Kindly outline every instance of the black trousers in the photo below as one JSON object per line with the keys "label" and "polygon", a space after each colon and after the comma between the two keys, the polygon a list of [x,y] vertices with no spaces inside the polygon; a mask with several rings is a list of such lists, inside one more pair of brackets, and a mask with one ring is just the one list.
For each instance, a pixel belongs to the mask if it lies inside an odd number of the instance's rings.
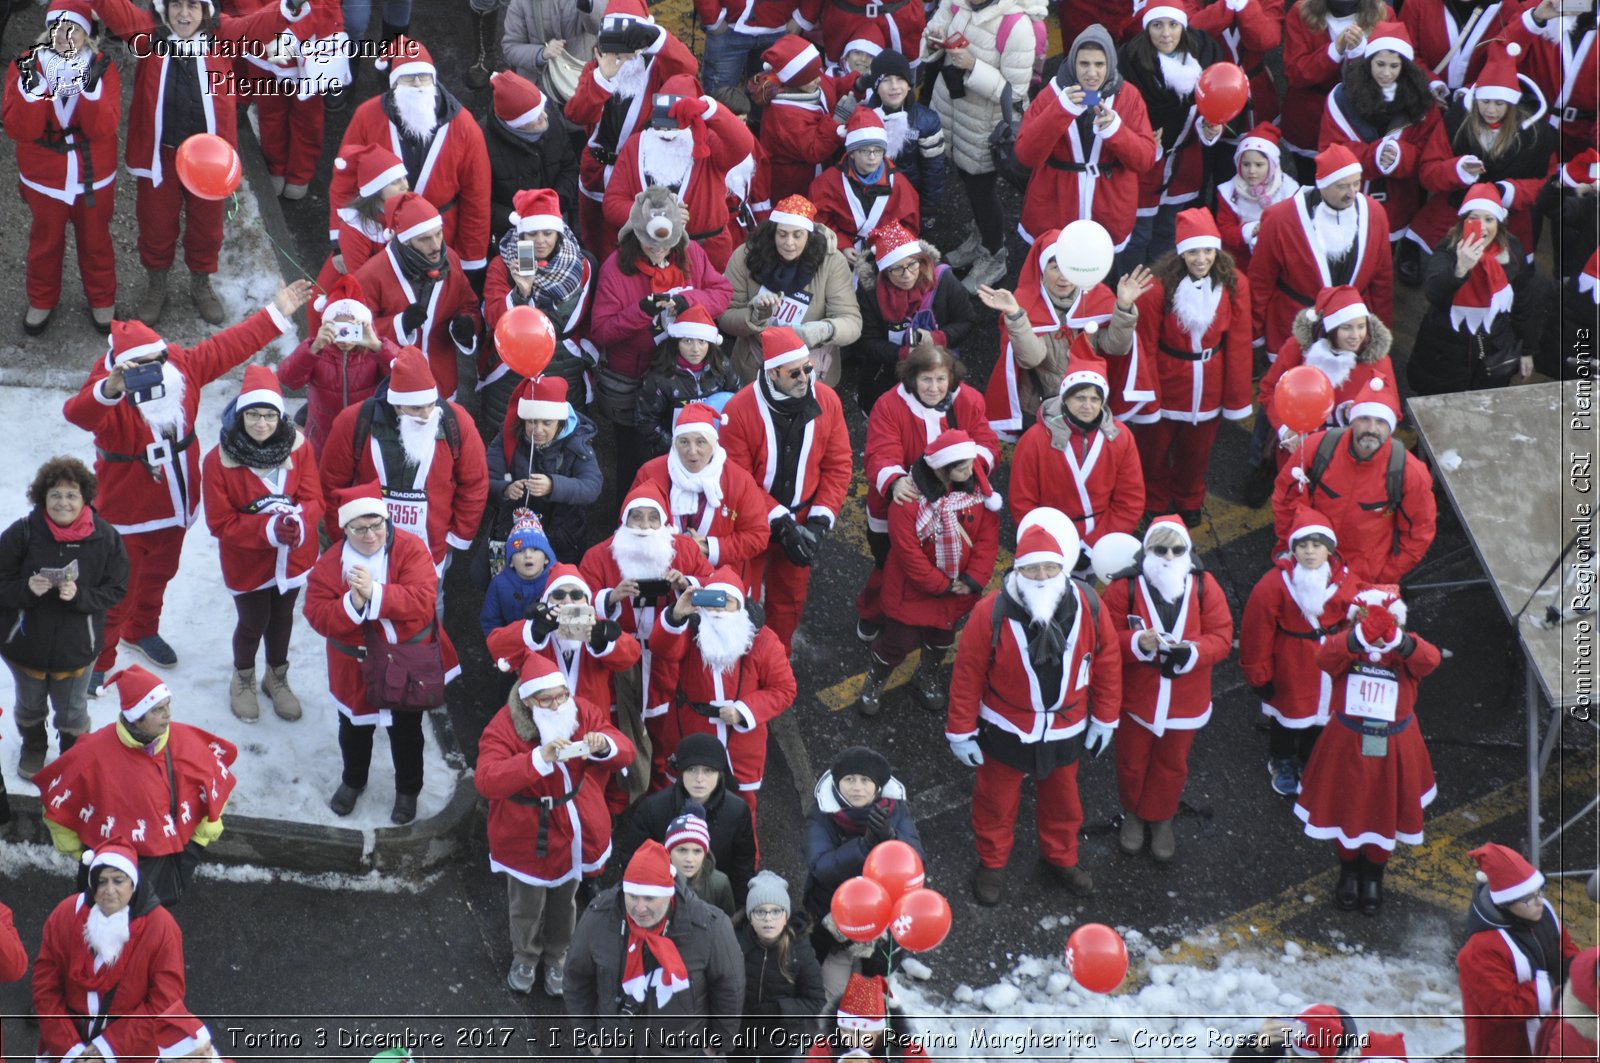
{"label": "black trousers", "polygon": [[993,171],[983,174],[972,174],[955,167],[966,191],[983,246],[988,251],[992,253],[1005,249],[1006,237],[1003,214],[998,192],[999,173]]}
{"label": "black trousers", "polygon": [[258,647],[264,638],[266,642],[266,664],[270,668],[288,664],[288,651],[299,588],[280,593],[274,586],[234,596],[237,619],[232,641],[234,669],[240,671],[254,669]]}
{"label": "black trousers", "polygon": [[[397,794],[414,795],[420,793],[423,781],[423,712],[392,712],[393,723],[387,728]],[[341,713],[339,720],[339,745],[343,761],[342,782],[356,789],[364,789],[367,784],[376,726],[355,725]]]}
{"label": "black trousers", "polygon": [[1301,729],[1291,729],[1274,719],[1270,720],[1269,755],[1271,759],[1297,759],[1302,765],[1308,762],[1315,744],[1323,729],[1320,725]]}

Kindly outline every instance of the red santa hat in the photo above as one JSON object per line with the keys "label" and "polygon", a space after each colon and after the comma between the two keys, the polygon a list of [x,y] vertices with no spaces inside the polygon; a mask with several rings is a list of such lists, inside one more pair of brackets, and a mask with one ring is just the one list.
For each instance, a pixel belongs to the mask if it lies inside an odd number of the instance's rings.
{"label": "red santa hat", "polygon": [[1340,326],[1369,316],[1369,312],[1356,288],[1347,284],[1321,290],[1309,312],[1316,320],[1320,321],[1325,334],[1330,334]]}
{"label": "red santa hat", "polygon": [[128,877],[136,887],[139,880],[137,851],[129,844],[119,839],[105,842],[95,849],[83,851],[82,860],[87,867],[88,879],[93,882],[95,868],[108,867],[116,869]]}
{"label": "red santa hat", "polygon": [[531,381],[531,394],[519,399],[517,406],[518,417],[522,420],[547,420],[565,424],[572,412],[568,397],[568,381],[561,376],[541,376]]}
{"label": "red santa hat", "polygon": [[1576,285],[1580,294],[1588,294],[1600,305],[1600,250],[1597,250],[1590,258],[1576,279]]}
{"label": "red santa hat", "polygon": [[1014,557],[1014,566],[1019,568],[1029,565],[1045,563],[1066,564],[1066,554],[1056,536],[1041,525],[1035,525],[1019,535],[1018,542]]}
{"label": "red santa hat", "polygon": [[887,149],[888,139],[885,125],[874,109],[860,106],[851,115],[842,129],[846,152],[875,146]]}
{"label": "red santa hat", "polygon": [[367,324],[372,324],[372,314],[363,290],[354,273],[340,274],[328,291],[314,300],[314,307],[322,316],[324,320],[337,317],[350,317]]}
{"label": "red santa hat", "polygon": [[124,321],[115,320],[111,323],[105,365],[108,372],[117,365],[126,365],[137,360],[161,354],[166,351],[166,343],[153,329],[138,320]]}
{"label": "red santa hat", "polygon": [[775,369],[791,363],[804,361],[810,357],[810,350],[794,330],[786,326],[771,326],[761,332],[761,341],[763,360],[763,368],[767,370]]}
{"label": "red santa hat", "polygon": [[695,305],[688,308],[683,314],[676,316],[665,330],[669,337],[701,340],[713,345],[721,345],[723,339],[711,314],[702,305]]}
{"label": "red santa hat", "polygon": [[87,0],[51,0],[46,13],[46,25],[64,19],[78,25],[86,35],[92,36],[94,32],[94,25],[97,20],[94,8]]}
{"label": "red santa hat", "polygon": [[1359,1058],[1370,1060],[1374,1063],[1407,1063],[1407,1053],[1403,1033],[1388,1033],[1368,1032],[1364,1044],[1359,1053]]}
{"label": "red santa hat", "polygon": [[1490,899],[1497,905],[1504,905],[1527,897],[1545,885],[1545,877],[1518,852],[1506,846],[1490,842],[1466,854],[1478,864],[1477,880],[1488,884]]}
{"label": "red santa hat", "polygon": [[388,520],[388,513],[381,486],[376,479],[367,483],[356,485],[335,491],[338,525],[342,529],[352,521],[363,516],[376,516]]}
{"label": "red santa hat", "polygon": [[281,414],[285,413],[281,386],[277,376],[270,368],[256,364],[246,365],[240,394],[235,403],[236,412],[252,406],[269,406]]}
{"label": "red santa hat", "polygon": [[1377,22],[1366,41],[1362,53],[1364,58],[1371,58],[1381,51],[1389,51],[1397,54],[1407,61],[1415,61],[1415,51],[1407,29],[1400,21]]}
{"label": "red santa hat", "polygon": [[400,77],[413,74],[425,74],[437,76],[437,71],[430,53],[422,44],[404,33],[394,39],[374,63],[376,69],[387,72],[389,86],[393,88]]}
{"label": "red santa hat", "polygon": [[697,432],[703,434],[713,443],[717,442],[722,421],[722,416],[716,409],[705,403],[695,402],[687,405],[681,409],[675,417],[672,434],[674,438],[690,432]]}
{"label": "red santa hat", "polygon": [[881,272],[889,269],[908,258],[922,253],[920,239],[897,221],[873,230],[870,236],[876,267]]}
{"label": "red santa hat", "polygon": [[1476,211],[1486,212],[1500,222],[1505,222],[1507,215],[1500,192],[1494,185],[1486,183],[1478,183],[1469,188],[1458,210],[1458,216],[1464,217],[1471,212]]}
{"label": "red santa hat", "polygon": [[723,566],[714,570],[707,579],[704,585],[704,589],[711,590],[723,590],[732,598],[742,604],[746,598],[745,585],[737,571],[728,566]]}
{"label": "red santa hat", "polygon": [[334,160],[334,169],[344,172],[349,171],[353,166],[359,194],[365,197],[374,196],[384,187],[396,180],[408,177],[402,160],[381,144],[360,144],[348,148]]}
{"label": "red santa hat", "polygon": [[1109,376],[1107,364],[1098,354],[1092,343],[1092,337],[1098,330],[1097,322],[1089,322],[1073,341],[1069,351],[1068,365],[1058,393],[1064,397],[1073,389],[1084,384],[1095,386],[1100,390],[1103,402],[1109,395]]}
{"label": "red santa hat", "polygon": [[566,687],[567,681],[555,664],[541,653],[529,653],[524,657],[519,671],[517,687],[518,696],[525,701],[541,692]]}
{"label": "red santa hat", "polygon": [[408,191],[391,198],[384,210],[384,224],[386,231],[403,243],[431,232],[443,229],[442,219],[437,208],[420,194]]}
{"label": "red santa hat", "polygon": [[676,874],[665,847],[652,839],[648,839],[636,850],[625,870],[622,886],[624,894],[653,897],[670,897],[675,893],[674,880]]}
{"label": "red santa hat", "polygon": [[646,482],[635,485],[628,493],[621,508],[619,524],[624,524],[630,511],[641,506],[655,509],[660,517],[664,526],[670,523],[670,511],[666,498],[653,482]]}
{"label": "red santa hat", "polygon": [[1596,988],[1600,980],[1600,947],[1582,950],[1570,963],[1567,987],[1577,1001],[1591,1013],[1600,1012],[1600,989]]}
{"label": "red santa hat", "polygon": [[840,53],[841,56],[846,56],[853,51],[859,51],[875,58],[883,51],[887,44],[886,36],[876,21],[859,20],[854,27],[851,39],[846,42]]}
{"label": "red santa hat", "polygon": [[128,722],[135,722],[160,703],[172,698],[172,691],[164,682],[139,665],[132,665],[106,677],[104,685],[118,687],[121,714]]}
{"label": "red santa hat", "polygon": [[550,188],[521,189],[513,195],[513,210],[509,216],[509,223],[521,234],[543,231],[564,232],[565,226],[558,193]]}
{"label": "red santa hat", "polygon": [[817,207],[803,195],[793,194],[779,201],[769,214],[769,218],[774,224],[803,229],[808,232],[814,232]]}
{"label": "red santa hat", "polygon": [[923,458],[931,468],[939,469],[967,460],[973,460],[973,478],[986,508],[996,513],[1004,503],[1000,495],[992,490],[987,473],[982,463],[978,462],[978,450],[976,442],[964,430],[952,428],[943,431],[927,446]]}
{"label": "red santa hat", "polygon": [[1493,54],[1481,70],[1471,89],[1472,98],[1496,101],[1514,105],[1522,98],[1522,87],[1517,75],[1517,68],[1513,57],[1506,55]]}
{"label": "red santa hat", "polygon": [[1159,530],[1163,529],[1176,533],[1184,544],[1193,549],[1192,537],[1186,525],[1180,516],[1172,514],[1168,514],[1155,517],[1146,529],[1141,544],[1142,548],[1147,549],[1154,534]]}
{"label": "red santa hat", "polygon": [[1244,151],[1251,150],[1256,151],[1264,155],[1275,164],[1281,163],[1281,154],[1280,135],[1278,129],[1270,123],[1262,122],[1241,137],[1236,147],[1234,158],[1236,163]]}
{"label": "red santa hat", "polygon": [[[1355,594],[1347,611],[1348,619],[1357,620],[1373,610],[1386,612],[1393,617],[1397,628],[1403,627],[1406,622],[1408,611],[1406,604],[1401,598],[1398,584],[1369,584]],[[1375,661],[1381,658],[1380,650],[1392,649],[1400,643],[1400,632],[1396,630],[1392,645],[1380,646],[1368,646],[1369,657]],[[1366,645],[1365,641],[1357,630],[1357,639]]]}
{"label": "red santa hat", "polygon": [[1349,421],[1353,422],[1356,418],[1366,416],[1378,418],[1385,421],[1392,431],[1399,422],[1398,398],[1386,384],[1382,377],[1375,376],[1369,380],[1349,409],[1348,415]]}
{"label": "red santa hat", "polygon": [[1170,19],[1185,27],[1189,25],[1189,12],[1183,0],[1159,0],[1144,9],[1140,26],[1145,29],[1154,21],[1160,19]]}
{"label": "red santa hat", "polygon": [[822,57],[816,46],[797,35],[787,34],[764,51],[761,60],[781,86],[796,87],[808,84],[821,77],[823,66]]}
{"label": "red santa hat", "polygon": [[838,1025],[841,1029],[864,1032],[886,1031],[888,1025],[887,1006],[887,982],[882,976],[868,977],[852,972],[840,1001],[836,1017]]}
{"label": "red santa hat", "polygon": [[569,563],[560,563],[552,566],[541,600],[548,601],[552,591],[562,587],[574,587],[583,591],[589,598],[593,599],[593,591],[576,566]]}
{"label": "red santa hat", "polygon": [[1358,1032],[1351,1016],[1343,1009],[1328,1004],[1315,1004],[1303,1011],[1294,1021],[1286,1046],[1292,1055],[1331,1060],[1346,1053],[1356,1046]]}
{"label": "red santa hat", "polygon": [[1182,210],[1176,217],[1176,253],[1181,254],[1191,250],[1215,249],[1220,250],[1222,246],[1220,231],[1210,210],[1204,206]]}
{"label": "red santa hat", "polygon": [[1600,152],[1592,147],[1582,152],[1561,167],[1561,179],[1563,184],[1574,188],[1585,185],[1590,185],[1600,182]]}
{"label": "red santa hat", "polygon": [[387,400],[391,405],[422,406],[437,402],[439,398],[438,388],[426,356],[414,346],[400,347],[392,365]]}
{"label": "red santa hat", "polygon": [[514,71],[500,70],[491,75],[494,114],[505,124],[512,127],[518,127],[537,120],[545,114],[547,109],[547,99],[532,82]]}
{"label": "red santa hat", "polygon": [[1337,548],[1337,536],[1331,524],[1323,514],[1309,506],[1302,506],[1296,512],[1287,541],[1291,549],[1301,540],[1313,536],[1318,536],[1326,539],[1331,547]]}
{"label": "red santa hat", "polygon": [[1348,177],[1357,176],[1361,173],[1360,163],[1352,153],[1342,144],[1334,143],[1316,156],[1316,174],[1315,181],[1317,189],[1323,189]]}

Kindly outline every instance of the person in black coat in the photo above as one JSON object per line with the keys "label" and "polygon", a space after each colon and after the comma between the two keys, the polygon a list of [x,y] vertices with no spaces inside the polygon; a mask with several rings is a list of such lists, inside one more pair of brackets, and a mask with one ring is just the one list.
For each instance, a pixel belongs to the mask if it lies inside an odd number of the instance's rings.
{"label": "person in black coat", "polygon": [[736,931],[745,960],[745,1013],[742,1046],[747,1059],[772,1060],[792,1058],[799,1051],[802,1037],[811,1033],[826,996],[819,962],[809,940],[810,921],[803,912],[793,913],[787,882],[775,873],[764,869],[751,880],[745,905],[746,921]]}
{"label": "person in black coat", "polygon": [[670,823],[681,814],[685,802],[694,801],[703,806],[716,866],[728,875],[738,904],[745,905],[749,886],[758,861],[757,843],[749,807],[726,783],[733,777],[725,749],[712,734],[699,733],[685,736],[667,763],[678,779],[676,784],[640,799],[615,836],[615,865],[624,867],[635,851],[647,840],[663,841]]}
{"label": "person in black coat", "polygon": [[[940,263],[940,252],[927,240],[918,240],[897,223],[874,231],[871,252],[862,255],[857,266],[857,300],[862,316],[862,331],[853,353],[859,367],[857,399],[862,412],[869,416],[878,398],[896,385],[896,365],[919,343],[930,341],[944,347],[957,356],[977,317],[971,298],[950,268]],[[880,268],[879,259],[891,263],[888,269]]]}
{"label": "person in black coat", "polygon": [[516,509],[527,508],[539,516],[544,531],[559,560],[576,564],[585,549],[585,510],[598,496],[604,482],[593,445],[596,425],[566,402],[566,381],[559,377],[542,377],[535,381],[524,381],[510,399],[502,429],[487,446],[487,463],[495,512],[490,541],[504,542],[510,533]]}
{"label": "person in black coat", "polygon": [[102,677],[91,669],[103,646],[105,613],[127,594],[129,560],[119,533],[92,509],[98,480],[79,459],[59,456],[40,466],[27,494],[34,508],[0,534],[0,652],[13,674],[16,692],[16,719],[23,746],[18,774],[28,780],[43,767],[48,750],[46,720],[51,707],[62,754],[90,727],[86,698]]}
{"label": "person in black coat", "polygon": [[742,385],[737,371],[722,346],[724,338],[703,308],[692,307],[666,327],[667,340],[659,346],[654,362],[644,376],[638,396],[635,424],[642,433],[652,433],[650,444],[654,456],[665,455],[671,448],[673,423],[678,411],[693,402],[702,402],[719,393],[735,394]]}
{"label": "person in black coat", "polygon": [[511,71],[501,71],[492,76],[494,109],[481,123],[491,170],[491,237],[496,248],[511,225],[509,220],[515,193],[522,189],[547,188],[557,191],[563,217],[571,229],[577,231],[578,159],[558,120],[553,126],[547,99],[531,82]]}

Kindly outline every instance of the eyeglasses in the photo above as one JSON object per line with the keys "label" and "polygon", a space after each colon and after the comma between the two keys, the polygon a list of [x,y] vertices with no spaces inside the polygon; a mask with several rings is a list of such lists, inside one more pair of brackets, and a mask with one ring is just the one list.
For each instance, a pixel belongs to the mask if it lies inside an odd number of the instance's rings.
{"label": "eyeglasses", "polygon": [[783,908],[776,906],[760,906],[750,911],[749,916],[753,919],[775,919],[787,917],[787,913]]}
{"label": "eyeglasses", "polygon": [[537,707],[548,709],[554,709],[563,704],[568,698],[568,693],[564,690],[560,692],[549,692],[534,695],[527,700]]}
{"label": "eyeglasses", "polygon": [[1167,546],[1165,545],[1155,545],[1148,548],[1150,552],[1159,557],[1180,557],[1187,553],[1189,548],[1184,545]]}
{"label": "eyeglasses", "polygon": [[380,521],[361,525],[352,524],[347,526],[345,530],[348,535],[364,537],[380,533],[385,526],[386,522]]}
{"label": "eyeglasses", "polygon": [[243,411],[242,416],[245,421],[260,422],[266,421],[275,422],[279,420],[280,416],[278,412],[274,410],[261,410],[252,409]]}
{"label": "eyeglasses", "polygon": [[792,381],[798,381],[806,378],[814,371],[815,367],[813,363],[807,362],[804,366],[784,373],[785,378]]}
{"label": "eyeglasses", "polygon": [[894,265],[888,268],[887,272],[896,275],[902,275],[915,272],[920,269],[920,262],[914,257],[906,261]]}
{"label": "eyeglasses", "polygon": [[548,593],[547,598],[553,602],[568,600],[579,602],[583,602],[587,600],[587,596],[583,591],[575,589],[569,591],[567,590],[558,589]]}

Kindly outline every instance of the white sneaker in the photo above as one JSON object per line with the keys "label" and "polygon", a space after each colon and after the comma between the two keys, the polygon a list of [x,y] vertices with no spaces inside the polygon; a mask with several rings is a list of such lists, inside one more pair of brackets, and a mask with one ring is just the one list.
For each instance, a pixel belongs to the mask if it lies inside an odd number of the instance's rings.
{"label": "white sneaker", "polygon": [[544,967],[543,990],[547,996],[558,999],[564,996],[564,973],[565,957],[558,960],[545,960]]}
{"label": "white sneaker", "polygon": [[518,993],[525,994],[530,993],[535,982],[536,970],[533,964],[518,961],[513,963],[506,978],[506,982],[509,988]]}

